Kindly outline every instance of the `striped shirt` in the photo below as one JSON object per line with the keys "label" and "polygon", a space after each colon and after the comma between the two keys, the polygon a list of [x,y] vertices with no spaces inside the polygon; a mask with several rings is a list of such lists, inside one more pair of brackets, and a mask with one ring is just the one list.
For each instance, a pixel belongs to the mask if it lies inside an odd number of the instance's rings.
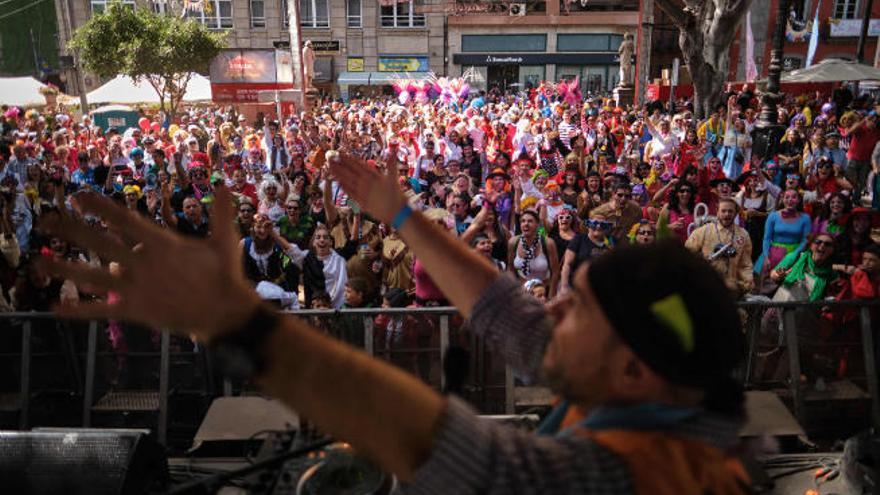
{"label": "striped shirt", "polygon": [[[433,495],[496,494],[631,494],[635,491],[625,462],[615,454],[587,438],[576,436],[538,436],[479,418],[473,410],[460,399],[451,397],[429,458],[418,470],[411,483],[404,486],[404,493]],[[552,329],[552,321],[541,304],[523,292],[519,284],[510,273],[499,277],[487,290],[475,306],[470,326],[485,337],[488,343],[522,376],[535,377]],[[729,448],[737,439],[738,423],[706,413],[675,427],[675,433],[700,439],[723,449]]]}

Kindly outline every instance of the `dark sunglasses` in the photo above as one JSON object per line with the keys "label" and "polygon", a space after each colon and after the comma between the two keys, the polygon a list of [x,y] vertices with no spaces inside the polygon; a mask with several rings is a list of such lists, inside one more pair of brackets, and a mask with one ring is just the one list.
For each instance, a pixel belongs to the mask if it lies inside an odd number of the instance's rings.
{"label": "dark sunglasses", "polygon": [[813,244],[818,245],[823,245],[829,247],[835,246],[834,245],[833,241],[817,240],[813,242]]}

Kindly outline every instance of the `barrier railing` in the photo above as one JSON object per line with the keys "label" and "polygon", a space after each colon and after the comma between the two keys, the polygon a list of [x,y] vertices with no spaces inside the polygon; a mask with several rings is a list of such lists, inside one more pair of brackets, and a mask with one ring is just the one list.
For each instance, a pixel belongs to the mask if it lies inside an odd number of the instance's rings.
{"label": "barrier railing", "polygon": [[[812,391],[801,380],[805,359],[811,372],[818,358],[835,359],[852,367],[859,359],[863,377],[853,379],[865,385],[864,399],[870,399],[872,424],[880,428],[880,402],[873,331],[877,329],[879,301],[772,302],[768,301],[738,302],[747,343],[747,352],[739,376],[747,388],[785,388],[790,396],[795,414],[800,417]],[[453,342],[469,350],[469,386],[484,409],[510,413],[522,408],[548,404],[552,398],[547,391],[526,393],[516,386],[512,373],[467,326],[453,307],[441,308],[381,308],[330,310],[303,310],[291,312],[331,335],[362,348],[366,353],[391,362],[417,375],[436,388],[444,390],[448,387],[444,370],[447,351]],[[162,331],[146,352],[136,349],[106,349],[109,343],[100,341],[99,330],[108,326],[101,322],[72,323],[56,320],[51,313],[0,313],[0,326],[6,339],[0,350],[0,359],[21,359],[12,376],[19,378],[5,384],[17,383],[17,392],[0,396],[0,411],[17,412],[20,429],[29,427],[35,357],[53,355],[34,349],[35,333],[54,330],[60,339],[55,355],[62,356],[70,369],[72,395],[82,398],[82,425],[91,426],[99,388],[99,359],[159,357],[158,388],[148,396],[147,409],[157,411],[157,435],[162,442],[166,441],[172,357],[188,353],[171,349],[192,343]],[[221,392],[216,391],[211,383],[214,374],[209,353],[195,345],[190,355],[205,356],[205,395],[233,395],[235,384],[224,378]],[[767,371],[767,361],[777,364],[777,372],[771,376]],[[495,390],[502,396],[500,409],[492,399]],[[20,334],[20,342],[9,338],[11,334]],[[808,347],[808,355],[802,356],[803,346]],[[853,352],[852,348],[861,348],[861,353]],[[246,392],[248,384],[239,384]],[[814,335],[824,336],[816,341]]]}

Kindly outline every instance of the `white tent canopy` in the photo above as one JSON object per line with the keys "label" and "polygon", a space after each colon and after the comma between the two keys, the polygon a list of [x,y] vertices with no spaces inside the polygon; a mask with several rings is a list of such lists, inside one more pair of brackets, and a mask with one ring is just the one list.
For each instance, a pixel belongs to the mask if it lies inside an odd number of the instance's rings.
{"label": "white tent canopy", "polygon": [[[118,103],[125,104],[148,103],[159,103],[159,97],[151,85],[146,81],[135,82],[127,76],[119,75],[107,83],[91,92],[87,96],[89,103],[94,104]],[[186,102],[207,101],[211,100],[210,80],[194,72],[189,82],[183,100]]]}
{"label": "white tent canopy", "polygon": [[792,71],[782,76],[782,82],[793,82],[797,83],[820,82],[864,81],[873,80],[880,80],[880,69],[867,65],[845,60],[832,58],[823,60],[809,67]]}
{"label": "white tent canopy", "polygon": [[46,104],[46,100],[40,91],[45,85],[32,77],[12,77],[8,78],[0,78],[0,104],[19,106],[23,107],[30,106],[41,106]]}

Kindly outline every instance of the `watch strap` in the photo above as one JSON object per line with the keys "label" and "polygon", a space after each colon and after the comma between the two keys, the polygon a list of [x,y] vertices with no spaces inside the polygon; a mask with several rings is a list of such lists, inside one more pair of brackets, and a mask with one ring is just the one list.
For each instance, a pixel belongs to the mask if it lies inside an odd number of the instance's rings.
{"label": "watch strap", "polygon": [[281,314],[265,305],[259,305],[243,326],[214,340],[210,346],[221,370],[226,376],[236,379],[248,379],[262,374],[266,370],[267,364],[266,348],[270,336],[277,329]]}

